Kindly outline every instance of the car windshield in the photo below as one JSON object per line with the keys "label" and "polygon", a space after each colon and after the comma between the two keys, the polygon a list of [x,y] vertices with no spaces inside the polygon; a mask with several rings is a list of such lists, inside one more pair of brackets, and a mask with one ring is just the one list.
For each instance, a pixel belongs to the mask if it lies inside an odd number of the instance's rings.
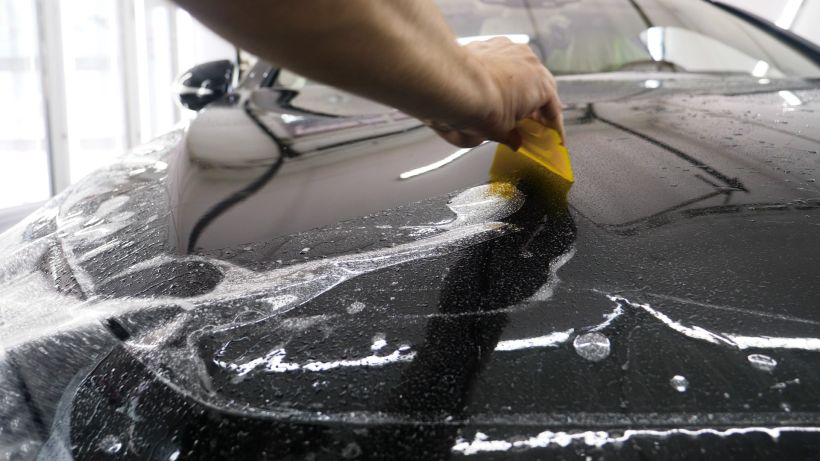
{"label": "car windshield", "polygon": [[595,73],[623,70],[681,71],[726,74],[744,74],[756,77],[820,77],[820,68],[806,57],[765,31],[709,3],[689,0],[437,0],[444,15],[462,42],[504,34],[515,41],[529,43],[555,75]]}
{"label": "car windshield", "polygon": [[[820,67],[809,58],[768,32],[705,1],[685,0],[436,0],[461,44],[503,35],[515,42],[528,44],[555,75],[568,77],[586,75],[604,78],[616,72],[669,72],[724,76],[748,76],[759,79],[820,77]],[[384,114],[391,109],[282,69],[275,83],[276,89],[294,92],[289,104],[302,110],[339,116]]]}

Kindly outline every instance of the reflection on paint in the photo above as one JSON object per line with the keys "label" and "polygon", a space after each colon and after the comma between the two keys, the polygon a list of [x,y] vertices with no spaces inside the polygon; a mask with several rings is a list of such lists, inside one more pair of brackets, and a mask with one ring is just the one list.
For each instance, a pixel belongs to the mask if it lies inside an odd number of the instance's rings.
{"label": "reflection on paint", "polygon": [[480,432],[476,433],[474,440],[470,441],[463,438],[458,438],[452,448],[453,452],[468,456],[489,452],[500,452],[514,450],[525,450],[537,448],[547,448],[551,446],[566,447],[572,444],[580,444],[590,447],[600,448],[607,445],[624,443],[636,438],[645,438],[664,439],[677,435],[684,435],[694,437],[709,435],[721,437],[729,437],[735,435],[760,434],[768,435],[775,443],[783,433],[820,433],[820,427],[783,426],[785,427],[746,427],[723,429],[704,428],[700,429],[688,429],[680,428],[665,430],[625,430],[622,435],[616,436],[604,431],[587,431],[574,433],[545,431],[528,438],[517,438],[517,440],[492,440],[485,434]]}
{"label": "reflection on paint", "polygon": [[275,373],[282,373],[300,370],[314,372],[322,372],[339,368],[362,367],[379,367],[396,363],[411,362],[417,354],[406,346],[400,346],[390,354],[381,356],[375,354],[361,358],[331,361],[311,361],[303,364],[285,361],[286,355],[285,349],[281,348],[274,349],[264,356],[242,363],[235,363],[221,360],[217,358],[223,356],[230,342],[222,347],[216,354],[213,363],[222,368],[235,372],[238,377],[242,377],[255,370],[261,368],[266,372]]}
{"label": "reflection on paint", "polygon": [[468,36],[456,38],[459,45],[465,45],[473,42],[490,40],[495,38],[504,37],[517,44],[529,44],[531,38],[526,34],[502,34],[498,35],[490,35]]}
{"label": "reflection on paint", "polygon": [[804,0],[787,0],[786,4],[784,5],[779,18],[775,21],[775,25],[786,30],[790,29],[794,23],[800,10],[801,10]]}
{"label": "reflection on paint", "polygon": [[312,362],[302,366],[302,369],[316,372],[332,370],[336,368],[357,367],[373,367],[384,366],[390,364],[404,362],[411,362],[416,356],[415,352],[404,353],[398,349],[386,356],[371,355],[363,358],[352,360],[344,360],[325,362]]}
{"label": "reflection on paint", "polygon": [[751,348],[762,349],[793,349],[820,352],[820,338],[806,337],[749,336],[718,332],[713,332],[696,325],[688,325],[674,320],[665,314],[653,308],[648,304],[635,303],[621,296],[606,295],[609,299],[616,303],[624,303],[632,307],[644,310],[670,328],[690,338],[709,342],[715,344],[727,346],[742,350]]}
{"label": "reflection on paint", "polygon": [[552,298],[561,280],[560,279],[557,274],[559,270],[569,262],[576,255],[576,250],[574,246],[550,263],[550,274],[545,284],[541,287],[530,297],[528,301],[546,301]]}
{"label": "reflection on paint", "polygon": [[604,315],[605,321],[589,329],[589,331],[599,331],[611,325],[617,318],[621,316],[624,312],[623,308],[618,304],[615,309],[611,312]]}
{"label": "reflection on paint", "polygon": [[787,105],[792,106],[797,106],[802,105],[802,101],[796,94],[791,91],[784,90],[778,92],[778,95],[784,100]]}
{"label": "reflection on paint", "polygon": [[463,148],[448,156],[438,161],[400,174],[399,178],[403,180],[409,179],[441,168],[455,161],[473,150],[475,148]]}
{"label": "reflection on paint", "polygon": [[[172,303],[189,310],[216,302],[257,297],[270,306],[269,315],[286,310],[306,301],[357,275],[414,260],[438,256],[497,237],[511,230],[507,225],[498,221],[518,210],[524,202],[523,195],[512,187],[502,197],[485,185],[467,190],[452,199],[448,205],[456,215],[454,220],[431,227],[438,233],[411,243],[364,253],[313,261],[263,272],[255,272],[226,262],[195,256],[175,256],[166,254],[135,264],[126,270],[109,276],[107,280],[127,277],[141,271],[152,270],[165,264],[191,261],[216,264],[225,274],[223,281],[210,293],[185,299],[158,298],[146,299],[91,299],[83,301],[57,293],[40,272],[31,272],[46,252],[54,235],[21,246],[22,232],[31,222],[57,211],[45,209],[14,228],[6,236],[7,250],[0,249],[0,282],[6,304],[0,315],[0,351],[61,331],[84,327],[104,318],[146,308],[159,307]],[[90,219],[88,215],[56,214],[57,227],[56,234],[61,235],[66,261],[84,293],[95,294],[95,287],[79,263],[116,247],[119,240],[112,235],[113,230],[105,220],[128,200],[122,196],[102,203]],[[81,184],[67,192],[61,210],[72,210],[75,205],[94,196],[102,196],[117,184],[117,177],[99,177],[100,185]],[[128,220],[116,223],[117,229],[136,224],[133,216]],[[76,257],[73,250],[78,247],[92,248]],[[90,221],[87,232],[78,234],[77,229]],[[101,228],[95,234],[89,230]]]}
{"label": "reflection on paint", "polygon": [[500,341],[495,348],[496,351],[510,351],[534,348],[555,347],[568,341],[575,329],[570,329],[565,331],[552,333],[547,335],[536,337],[523,339]]}
{"label": "reflection on paint", "polygon": [[752,348],[765,349],[795,349],[811,351],[820,351],[820,338],[792,338],[761,336],[757,337],[753,336],[739,336],[726,334],[726,337],[736,345],[740,349],[748,349]]}

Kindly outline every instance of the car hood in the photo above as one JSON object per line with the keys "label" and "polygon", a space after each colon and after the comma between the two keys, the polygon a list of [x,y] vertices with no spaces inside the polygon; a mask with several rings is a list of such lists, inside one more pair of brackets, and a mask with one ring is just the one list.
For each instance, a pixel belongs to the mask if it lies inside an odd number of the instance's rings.
{"label": "car hood", "polygon": [[[641,77],[563,80],[560,84],[576,181],[567,197],[546,197],[527,185],[487,185],[495,147],[488,143],[433,170],[411,192],[393,193],[404,166],[368,164],[392,180],[374,190],[359,170],[330,169],[322,158],[349,159],[388,146],[391,158],[446,158],[453,150],[400,117],[401,129],[322,148],[320,140],[284,136],[276,118],[257,107],[257,116],[283,147],[311,146],[292,171],[308,171],[286,187],[302,192],[294,197],[264,189],[222,218],[223,234],[194,254],[182,255],[178,243],[190,224],[178,219],[187,171],[175,170],[191,148],[182,133],[172,133],[70,189],[2,238],[4,385],[10,394],[0,413],[22,420],[5,440],[84,458],[103,452],[136,458],[187,453],[193,456],[288,456],[377,457],[388,454],[422,457],[571,454],[581,451],[626,457],[739,450],[776,455],[816,445],[820,422],[820,338],[818,334],[820,194],[817,183],[820,84],[814,81]],[[288,199],[289,233],[233,243],[231,237],[260,227],[249,215],[276,211]],[[292,204],[318,190],[332,204],[338,215],[325,224]],[[44,376],[41,363],[56,362],[50,375]]]}

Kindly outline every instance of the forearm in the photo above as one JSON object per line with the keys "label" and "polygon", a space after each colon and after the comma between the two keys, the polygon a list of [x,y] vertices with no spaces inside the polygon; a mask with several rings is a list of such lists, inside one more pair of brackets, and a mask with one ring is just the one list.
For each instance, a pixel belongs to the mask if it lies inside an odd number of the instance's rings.
{"label": "forearm", "polygon": [[396,107],[414,116],[459,126],[475,124],[492,115],[487,100],[494,97],[495,86],[488,79],[480,63],[458,46],[449,28],[432,0],[231,0],[176,0],[202,21],[243,48],[267,60],[312,78]]}

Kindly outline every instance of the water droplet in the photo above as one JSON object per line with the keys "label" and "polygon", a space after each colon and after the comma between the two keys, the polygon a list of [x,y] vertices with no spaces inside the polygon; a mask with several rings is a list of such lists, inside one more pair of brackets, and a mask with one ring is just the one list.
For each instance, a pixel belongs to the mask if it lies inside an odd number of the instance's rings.
{"label": "water droplet", "polygon": [[355,442],[351,442],[343,448],[341,454],[342,458],[347,459],[354,459],[360,457],[362,454],[362,450],[360,446]]}
{"label": "water droplet", "polygon": [[776,367],[778,363],[776,360],[768,356],[760,354],[750,354],[747,358],[750,363],[752,367],[758,370],[771,373]]}
{"label": "water droplet", "polygon": [[104,452],[110,454],[116,454],[121,450],[122,446],[122,442],[116,437],[112,435],[108,435],[102,439],[99,444],[99,448]]}
{"label": "water droplet", "polygon": [[578,355],[585,359],[593,362],[597,362],[603,360],[609,356],[610,352],[610,341],[606,336],[600,333],[594,332],[577,336],[574,341],[573,345]]}
{"label": "water droplet", "polygon": [[782,382],[775,383],[774,385],[770,386],[770,389],[774,389],[779,390],[785,389],[788,385],[799,385],[800,383],[799,377],[794,379]]}
{"label": "water droplet", "polygon": [[357,301],[348,306],[347,311],[350,314],[356,314],[362,312],[365,308],[366,307],[364,303]]}
{"label": "water droplet", "polygon": [[378,333],[373,336],[372,340],[371,351],[377,351],[383,349],[387,344],[386,337],[384,333]]}
{"label": "water droplet", "polygon": [[675,376],[671,378],[670,383],[675,390],[682,393],[687,391],[689,384],[688,380],[683,376],[679,375],[675,375]]}

